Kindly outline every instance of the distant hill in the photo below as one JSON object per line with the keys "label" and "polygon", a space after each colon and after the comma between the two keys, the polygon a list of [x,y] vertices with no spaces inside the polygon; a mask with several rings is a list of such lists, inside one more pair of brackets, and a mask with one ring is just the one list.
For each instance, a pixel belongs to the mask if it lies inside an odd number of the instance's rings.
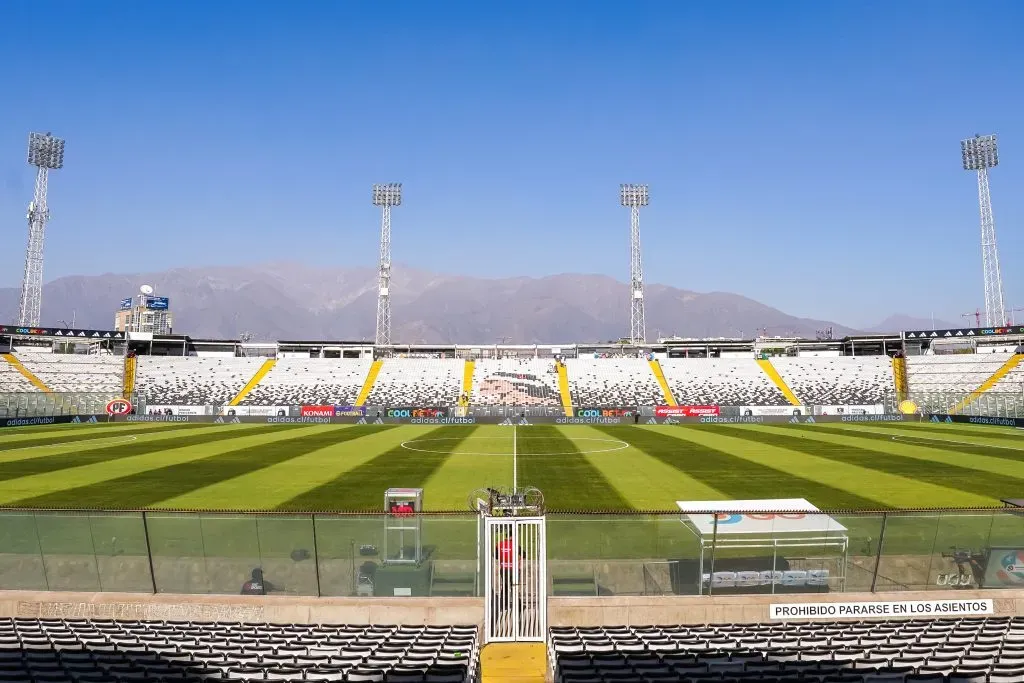
{"label": "distant hill", "polygon": [[902,314],[895,314],[890,316],[877,325],[865,331],[875,333],[897,333],[901,331],[918,330],[945,329],[958,328],[964,326],[974,327],[974,321],[963,320],[957,324],[937,319],[916,317]]}
{"label": "distant hill", "polygon": [[[78,327],[110,329],[119,300],[138,291],[139,284],[153,284],[158,294],[170,297],[176,331],[197,338],[236,338],[244,331],[261,340],[370,340],[374,337],[376,302],[375,268],[317,268],[296,264],[273,264],[264,266],[181,268],[155,273],[63,277],[44,285],[42,325],[52,325],[75,316]],[[539,278],[524,277],[492,279],[437,274],[403,267],[395,269],[392,285],[393,340],[405,343],[561,343],[616,340],[629,331],[628,285],[603,275],[563,274]],[[831,327],[836,338],[855,331],[834,322],[799,318],[743,296],[722,292],[700,293],[654,284],[645,288],[648,339],[664,336],[701,337],[751,337],[763,329],[767,335],[814,337],[816,331]],[[18,290],[0,288],[0,321],[16,321]],[[890,321],[900,321],[899,315],[882,323],[891,332]]]}

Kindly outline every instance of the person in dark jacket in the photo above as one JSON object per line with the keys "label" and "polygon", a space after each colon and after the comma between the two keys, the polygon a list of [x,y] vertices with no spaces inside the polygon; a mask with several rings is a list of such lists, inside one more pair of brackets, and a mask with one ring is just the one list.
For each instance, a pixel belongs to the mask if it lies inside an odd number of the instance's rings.
{"label": "person in dark jacket", "polygon": [[254,568],[251,573],[251,579],[243,584],[241,591],[241,595],[266,595],[276,588],[264,579],[263,573],[261,568]]}

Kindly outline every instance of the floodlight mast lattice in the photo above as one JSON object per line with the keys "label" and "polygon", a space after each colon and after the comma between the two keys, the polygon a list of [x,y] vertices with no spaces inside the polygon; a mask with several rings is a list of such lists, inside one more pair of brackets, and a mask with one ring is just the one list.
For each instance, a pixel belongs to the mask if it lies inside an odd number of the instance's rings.
{"label": "floodlight mast lattice", "polygon": [[379,267],[379,282],[375,342],[377,347],[388,347],[392,345],[391,332],[390,283],[391,275],[391,208],[401,204],[402,183],[373,184],[372,200],[374,205],[382,208]]}
{"label": "floodlight mast lattice", "polygon": [[649,193],[647,185],[631,184],[621,184],[620,189],[620,201],[622,205],[631,208],[630,301],[630,334],[629,339],[632,344],[644,344],[646,338],[642,263],[639,230],[639,213],[640,207],[649,205]]}
{"label": "floodlight mast lattice", "polygon": [[990,327],[1001,326],[1007,323],[993,214],[992,210],[989,183],[989,169],[998,165],[997,135],[976,136],[961,141],[963,170],[977,171],[981,232],[981,243],[983,263],[985,314],[985,324]]}
{"label": "floodlight mast lattice", "polygon": [[43,256],[46,224],[49,218],[47,202],[48,180],[48,171],[63,168],[65,141],[48,133],[30,133],[28,143],[27,162],[37,168],[33,200],[29,205],[27,214],[28,226],[28,240],[19,308],[18,325],[24,327],[37,327],[40,323],[43,276]]}

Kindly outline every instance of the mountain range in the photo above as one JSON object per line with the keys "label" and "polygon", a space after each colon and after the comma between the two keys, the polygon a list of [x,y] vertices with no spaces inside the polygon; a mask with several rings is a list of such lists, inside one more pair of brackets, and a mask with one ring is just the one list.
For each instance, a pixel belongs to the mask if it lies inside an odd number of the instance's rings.
{"label": "mountain range", "polygon": [[[236,339],[245,332],[254,340],[373,340],[377,302],[376,269],[367,268],[318,268],[300,264],[280,263],[254,266],[176,268],[165,272],[61,277],[44,285],[41,325],[110,330],[119,301],[138,292],[141,284],[151,284],[158,295],[170,297],[175,332],[205,339]],[[629,330],[628,285],[604,275],[578,274],[493,279],[439,274],[398,266],[391,277],[393,336],[395,343],[539,343],[606,342],[618,339]],[[647,337],[752,337],[758,334],[815,338],[817,331],[830,329],[835,338],[859,331],[834,322],[795,317],[744,296],[722,292],[699,293],[653,283],[644,289]],[[931,329],[931,321],[895,315],[867,332],[895,332],[901,329]],[[17,320],[18,289],[0,287],[0,323]],[[939,328],[956,326],[936,320]]]}

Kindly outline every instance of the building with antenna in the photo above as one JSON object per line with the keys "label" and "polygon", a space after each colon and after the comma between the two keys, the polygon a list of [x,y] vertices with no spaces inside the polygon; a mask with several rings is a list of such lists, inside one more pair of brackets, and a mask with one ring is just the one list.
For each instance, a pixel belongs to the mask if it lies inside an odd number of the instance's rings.
{"label": "building with antenna", "polygon": [[139,294],[121,300],[119,310],[115,313],[114,330],[122,332],[146,333],[164,335],[172,334],[173,322],[173,317],[169,307],[169,298],[154,295],[154,289],[151,285],[145,284],[139,288]]}

